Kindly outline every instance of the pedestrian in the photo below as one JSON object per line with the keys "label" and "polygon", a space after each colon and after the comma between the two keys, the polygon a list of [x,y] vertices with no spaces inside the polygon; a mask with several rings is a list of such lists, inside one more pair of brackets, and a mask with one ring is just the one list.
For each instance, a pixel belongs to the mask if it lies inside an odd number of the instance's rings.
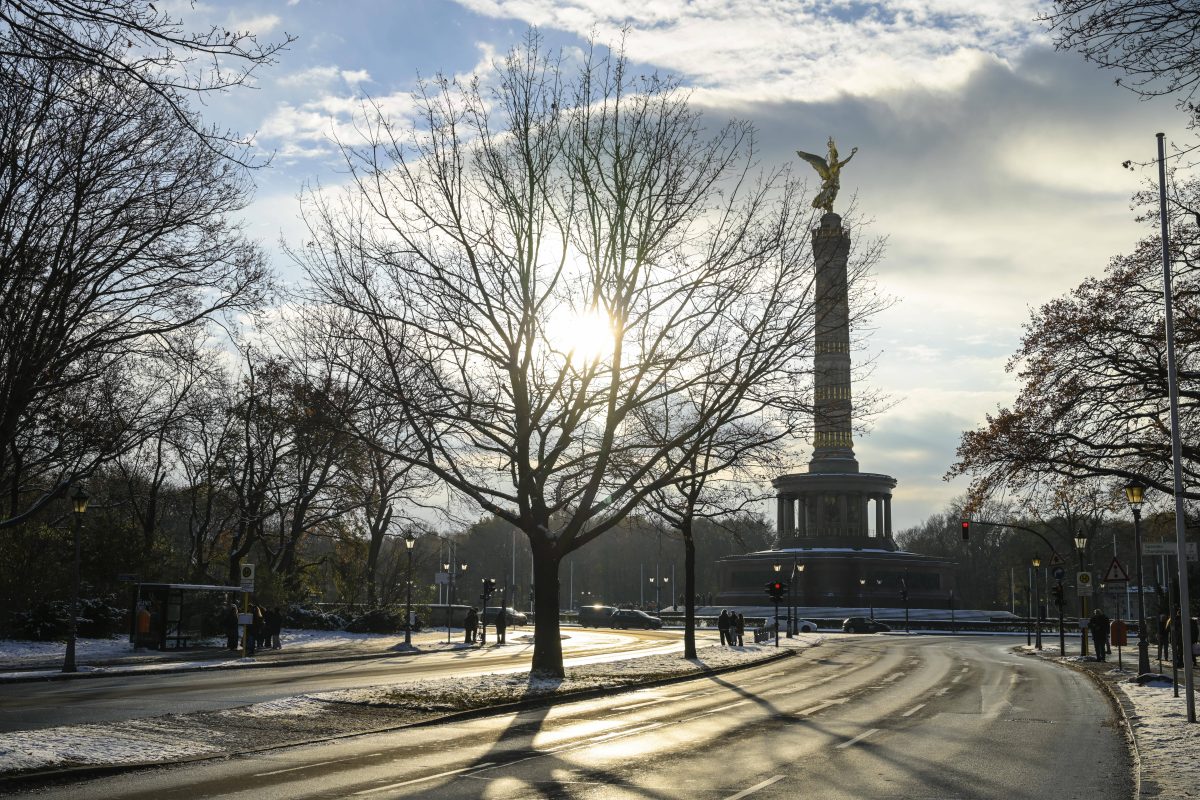
{"label": "pedestrian", "polygon": [[281,649],[281,643],[280,639],[282,624],[282,613],[277,605],[266,612],[265,618],[267,635],[267,643],[270,648],[275,649]]}
{"label": "pedestrian", "polygon": [[248,627],[247,632],[247,639],[248,643],[247,652],[247,656],[253,656],[260,645],[262,638],[265,625],[261,607],[256,605],[250,607],[251,619],[251,623]]}
{"label": "pedestrian", "polygon": [[1088,626],[1092,636],[1096,660],[1102,662],[1106,660],[1105,656],[1110,624],[1110,620],[1101,609],[1097,608],[1092,613]]}
{"label": "pedestrian", "polygon": [[505,608],[501,607],[498,611],[495,622],[496,630],[496,641],[497,645],[501,645],[506,644],[507,612]]}
{"label": "pedestrian", "polygon": [[726,646],[729,642],[729,611],[723,608],[718,617],[717,625],[719,632],[721,646]]}
{"label": "pedestrian", "polygon": [[735,631],[736,629],[736,640],[739,647],[744,646],[745,619],[742,613],[738,612],[736,615]]}
{"label": "pedestrian", "polygon": [[1191,662],[1194,667],[1197,662],[1197,656],[1198,638],[1200,638],[1200,621],[1195,617],[1190,617],[1190,630],[1192,650],[1191,654]]}
{"label": "pedestrian", "polygon": [[1157,618],[1157,658],[1160,662],[1165,658],[1169,659],[1168,620],[1168,615],[1161,610]]}
{"label": "pedestrian", "polygon": [[[236,605],[231,603],[223,611],[221,617],[221,624],[224,630],[227,640],[227,649],[235,652],[238,648],[238,613]],[[147,624],[149,617],[147,613]]]}
{"label": "pedestrian", "polygon": [[464,621],[464,643],[474,643],[476,640],[476,634],[478,623],[478,615],[476,610],[472,605],[466,613]]}
{"label": "pedestrian", "polygon": [[1182,629],[1180,624],[1181,616],[1180,610],[1177,606],[1167,623],[1167,633],[1170,643],[1171,659],[1172,665],[1178,668],[1183,668],[1183,654]]}
{"label": "pedestrian", "polygon": [[266,623],[266,608],[260,605],[256,607],[256,621],[258,622],[256,647],[261,650],[267,649],[268,643],[268,629]]}

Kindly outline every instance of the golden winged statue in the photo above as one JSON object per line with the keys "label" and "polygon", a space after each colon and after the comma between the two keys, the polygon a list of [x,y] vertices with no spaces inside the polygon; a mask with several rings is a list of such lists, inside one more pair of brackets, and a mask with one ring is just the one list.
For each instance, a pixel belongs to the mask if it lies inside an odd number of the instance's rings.
{"label": "golden winged statue", "polygon": [[848,157],[842,161],[838,161],[838,152],[833,138],[828,138],[828,157],[824,159],[820,156],[802,151],[796,151],[798,155],[814,168],[823,181],[821,189],[810,205],[814,208],[823,209],[828,213],[832,213],[834,200],[840,188],[840,171],[853,157],[859,148],[854,147]]}

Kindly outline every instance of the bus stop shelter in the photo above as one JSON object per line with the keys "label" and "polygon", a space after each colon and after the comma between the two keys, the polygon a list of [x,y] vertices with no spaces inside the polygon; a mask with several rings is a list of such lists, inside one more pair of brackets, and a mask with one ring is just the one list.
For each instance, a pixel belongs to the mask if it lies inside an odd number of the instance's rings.
{"label": "bus stop shelter", "polygon": [[161,650],[172,648],[187,648],[191,643],[224,633],[210,613],[214,605],[239,601],[244,589],[238,586],[231,586],[173,583],[137,583],[131,588],[130,609],[130,642],[136,648],[142,647]]}

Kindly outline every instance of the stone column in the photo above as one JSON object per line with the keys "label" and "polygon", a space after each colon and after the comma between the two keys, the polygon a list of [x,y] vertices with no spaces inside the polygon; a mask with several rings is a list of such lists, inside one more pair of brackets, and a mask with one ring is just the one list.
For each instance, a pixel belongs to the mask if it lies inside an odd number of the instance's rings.
{"label": "stone column", "polygon": [[877,494],[873,497],[875,505],[875,535],[879,538],[885,538],[884,516],[883,505],[883,496]]}
{"label": "stone column", "polygon": [[799,495],[797,499],[797,517],[796,522],[797,534],[797,538],[803,538],[808,535],[807,528],[807,495]]}
{"label": "stone column", "polygon": [[884,510],[885,522],[886,538],[891,539],[892,537],[891,497],[889,494],[885,498],[885,506]]}
{"label": "stone column", "polygon": [[783,499],[784,519],[784,535],[782,538],[781,545],[785,545],[794,539],[795,533],[794,495],[785,495]]}
{"label": "stone column", "polygon": [[781,546],[785,536],[785,498],[783,494],[777,494],[777,537],[778,541]]}
{"label": "stone column", "polygon": [[[813,230],[812,243],[815,273],[814,440],[809,472],[856,473],[858,469],[852,446],[851,361],[849,347],[849,321],[847,282],[847,264],[851,238],[842,227],[840,215],[830,212],[822,216],[819,226]],[[846,533],[844,513],[840,533]]]}
{"label": "stone column", "polygon": [[838,535],[847,535],[850,531],[850,522],[848,504],[848,495],[844,492],[838,493],[838,512],[839,520],[837,528]]}

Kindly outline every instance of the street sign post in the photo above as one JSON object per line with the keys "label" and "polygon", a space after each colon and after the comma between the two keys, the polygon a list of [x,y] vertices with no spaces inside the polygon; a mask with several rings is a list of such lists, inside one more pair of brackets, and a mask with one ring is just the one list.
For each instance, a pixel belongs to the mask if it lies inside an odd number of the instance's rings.
{"label": "street sign post", "polygon": [[1078,596],[1091,596],[1093,592],[1092,576],[1090,572],[1078,572],[1076,578],[1076,588]]}

